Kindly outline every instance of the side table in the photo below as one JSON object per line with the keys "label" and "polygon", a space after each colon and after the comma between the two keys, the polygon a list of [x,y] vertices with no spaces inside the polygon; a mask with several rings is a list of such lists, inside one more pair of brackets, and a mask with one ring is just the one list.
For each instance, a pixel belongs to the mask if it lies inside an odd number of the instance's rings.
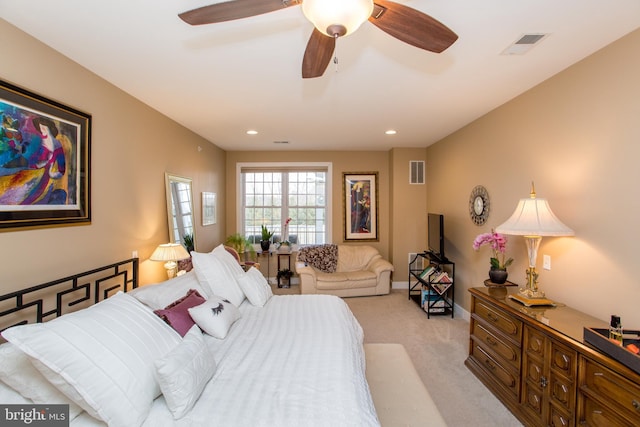
{"label": "side table", "polygon": [[259,252],[259,256],[266,256],[267,260],[266,259],[267,269],[267,274],[266,278],[268,283],[271,284],[269,281],[270,275],[270,256],[274,253],[268,250],[267,251],[263,251]]}
{"label": "side table", "polygon": [[[291,253],[282,253],[278,252],[277,255],[277,267],[278,273],[281,269],[281,260],[282,258],[286,258],[287,262],[287,269],[291,270],[291,263],[290,256],[291,258]],[[277,284],[278,288],[282,288],[284,286],[281,283],[280,279],[280,275],[277,275]]]}

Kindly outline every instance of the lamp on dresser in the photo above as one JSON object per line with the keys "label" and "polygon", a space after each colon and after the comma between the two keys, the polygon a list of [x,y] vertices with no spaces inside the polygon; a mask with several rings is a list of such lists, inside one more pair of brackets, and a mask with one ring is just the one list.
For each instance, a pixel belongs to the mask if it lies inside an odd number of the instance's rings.
{"label": "lamp on dresser", "polygon": [[546,199],[536,197],[535,189],[532,182],[530,197],[521,199],[511,217],[506,222],[495,228],[496,232],[511,235],[520,235],[524,237],[527,247],[529,266],[526,272],[527,282],[525,288],[521,288],[519,293],[510,295],[511,298],[527,306],[544,305],[553,305],[553,302],[545,297],[545,293],[538,288],[538,274],[536,270],[536,262],[538,249],[543,236],[574,236],[574,231],[560,221],[553,213]]}
{"label": "lamp on dresser", "polygon": [[155,261],[166,261],[164,266],[167,271],[168,278],[170,279],[176,276],[177,265],[177,261],[190,258],[190,255],[182,245],[178,243],[166,243],[158,246],[151,255],[150,260]]}

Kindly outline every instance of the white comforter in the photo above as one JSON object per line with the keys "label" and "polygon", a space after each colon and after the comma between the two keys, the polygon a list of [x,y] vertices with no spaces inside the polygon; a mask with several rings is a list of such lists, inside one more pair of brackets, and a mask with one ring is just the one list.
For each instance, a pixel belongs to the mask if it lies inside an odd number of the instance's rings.
{"label": "white comforter", "polygon": [[[208,342],[216,357],[219,368],[192,410],[180,420],[174,420],[162,397],[156,399],[144,427],[169,426],[276,427],[329,426],[347,426],[362,427],[379,425],[365,376],[365,364],[362,329],[344,302],[340,298],[326,295],[297,295],[293,296],[273,296],[263,308],[252,306],[246,302],[240,307],[242,317],[233,326],[226,339],[220,340],[207,336]],[[72,422],[71,426],[96,425],[96,421],[84,413]]]}

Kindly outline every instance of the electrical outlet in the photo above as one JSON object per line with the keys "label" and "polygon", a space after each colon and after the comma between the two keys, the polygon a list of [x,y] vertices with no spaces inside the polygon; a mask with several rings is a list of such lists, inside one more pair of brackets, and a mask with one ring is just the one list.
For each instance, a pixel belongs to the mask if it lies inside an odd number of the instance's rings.
{"label": "electrical outlet", "polygon": [[548,255],[543,255],[543,269],[546,270],[551,270],[551,257]]}
{"label": "electrical outlet", "polygon": [[132,253],[132,258],[138,258],[138,252],[137,250],[133,250]]}

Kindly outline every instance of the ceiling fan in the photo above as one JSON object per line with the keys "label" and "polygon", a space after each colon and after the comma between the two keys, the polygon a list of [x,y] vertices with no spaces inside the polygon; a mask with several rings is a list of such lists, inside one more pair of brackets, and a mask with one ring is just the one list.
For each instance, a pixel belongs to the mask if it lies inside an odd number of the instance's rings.
{"label": "ceiling fan", "polygon": [[364,20],[368,20],[382,30],[401,41],[422,49],[437,53],[444,51],[457,40],[458,36],[441,22],[417,10],[389,0],[333,0],[337,7],[351,2],[362,18],[355,18],[355,23],[350,22],[352,11],[343,12],[340,18],[323,18],[318,16],[331,1],[326,0],[296,0],[233,0],[201,7],[181,13],[179,17],[187,23],[193,25],[199,25],[229,21],[258,15],[301,4],[305,15],[316,26],[307,44],[302,63],[302,78],[313,78],[321,76],[327,68],[335,49],[336,38],[354,32]]}

